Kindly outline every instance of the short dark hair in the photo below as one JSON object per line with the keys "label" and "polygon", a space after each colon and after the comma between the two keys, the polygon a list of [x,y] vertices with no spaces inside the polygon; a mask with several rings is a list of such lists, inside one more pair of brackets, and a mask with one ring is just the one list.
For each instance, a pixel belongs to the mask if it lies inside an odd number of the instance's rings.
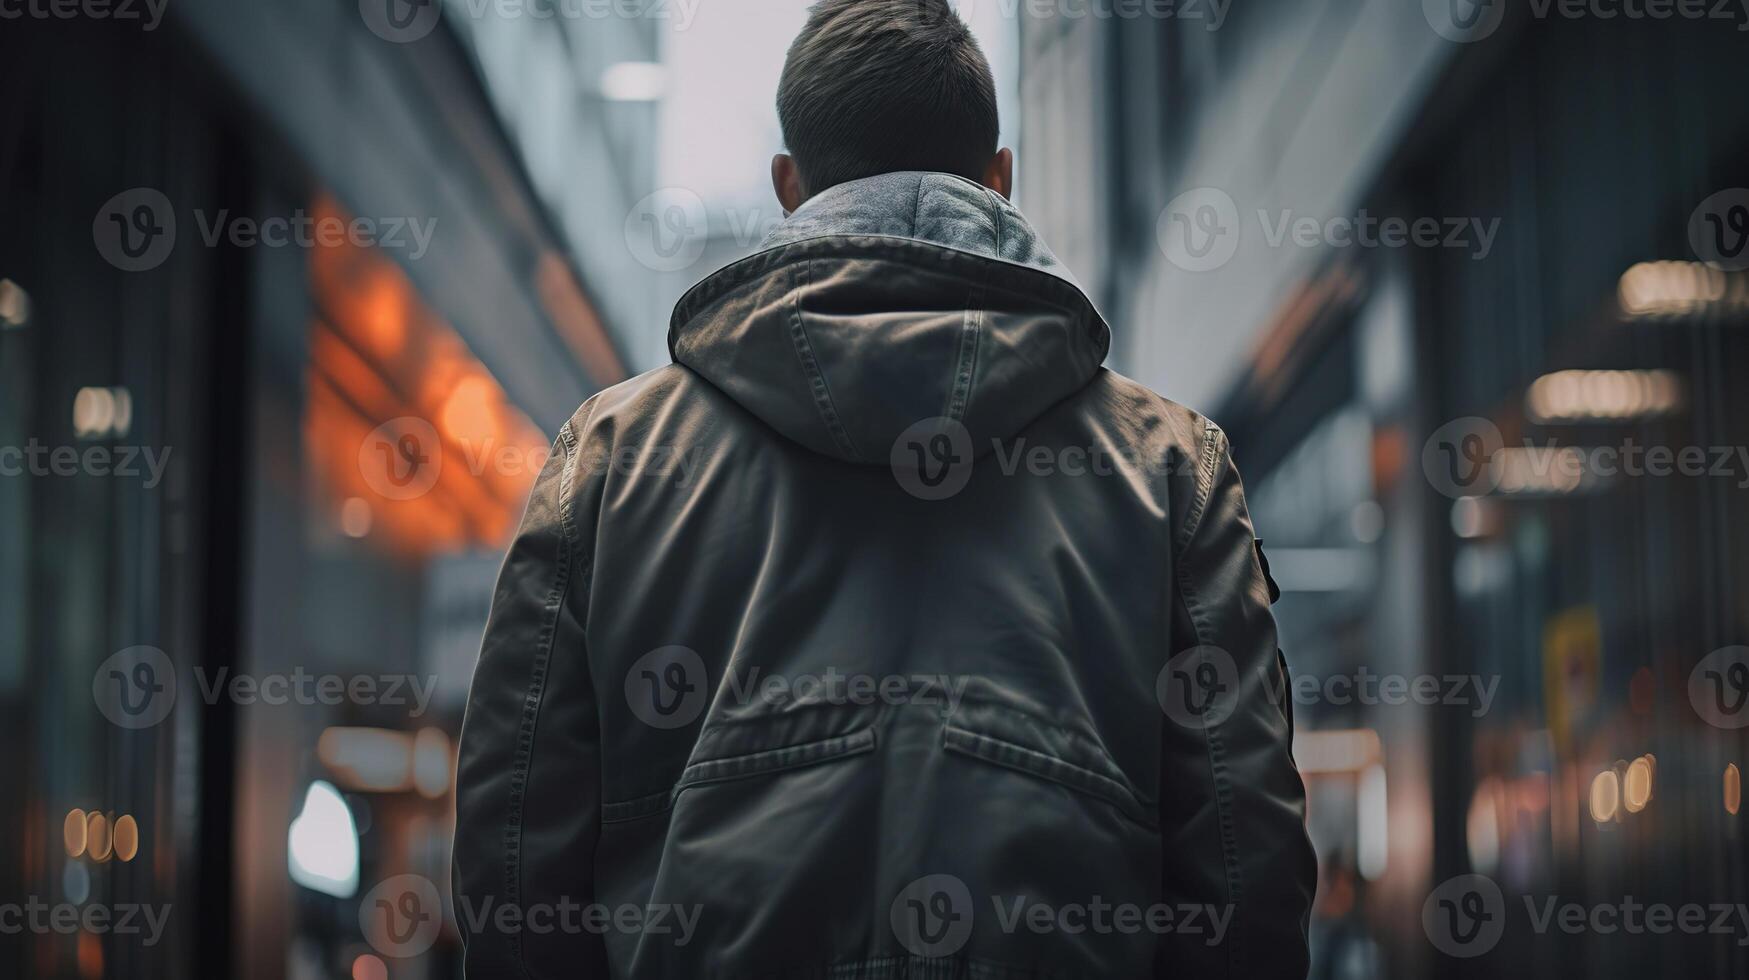
{"label": "short dark hair", "polygon": [[978,180],[998,146],[998,109],[990,65],[970,31],[945,0],[821,0],[810,8],[807,23],[789,49],[776,97],[783,137],[809,194],[841,183],[882,173],[906,170],[940,171]]}

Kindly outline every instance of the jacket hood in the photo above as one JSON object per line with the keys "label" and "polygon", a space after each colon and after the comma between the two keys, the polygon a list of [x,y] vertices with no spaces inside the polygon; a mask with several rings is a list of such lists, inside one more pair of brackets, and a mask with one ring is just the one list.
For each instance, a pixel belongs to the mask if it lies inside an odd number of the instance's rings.
{"label": "jacket hood", "polygon": [[1010,202],[986,188],[948,173],[900,172],[840,184],[814,197],[773,230],[757,252],[714,273],[691,288],[676,306],[668,339],[673,359],[701,375],[775,430],[816,452],[858,463],[885,464],[899,436],[918,422],[948,418],[962,424],[980,454],[1092,380],[1109,349],[1110,330],[1087,297]]}

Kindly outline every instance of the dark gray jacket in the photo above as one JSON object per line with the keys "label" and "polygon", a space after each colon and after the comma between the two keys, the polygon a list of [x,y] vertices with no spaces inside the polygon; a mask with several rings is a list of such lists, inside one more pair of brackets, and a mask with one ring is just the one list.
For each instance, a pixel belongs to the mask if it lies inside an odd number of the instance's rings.
{"label": "dark gray jacket", "polygon": [[1008,202],[978,185],[943,174],[897,173],[832,187],[783,223],[760,251],[697,283],[676,306],[669,342],[675,363],[598,393],[562,428],[499,580],[460,744],[454,882],[470,977],[1300,977],[1307,971],[1306,922],[1315,877],[1269,593],[1227,441],[1211,422],[1100,366],[1110,344],[1107,324]]}

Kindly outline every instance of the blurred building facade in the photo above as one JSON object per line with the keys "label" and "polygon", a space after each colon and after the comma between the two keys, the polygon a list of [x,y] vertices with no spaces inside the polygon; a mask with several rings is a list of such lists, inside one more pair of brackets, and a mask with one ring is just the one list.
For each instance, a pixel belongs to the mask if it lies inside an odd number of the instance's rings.
{"label": "blurred building facade", "polygon": [[[1735,936],[1536,931],[1524,902],[1734,904],[1746,897],[1737,778],[1746,746],[1737,729],[1705,719],[1689,689],[1713,652],[1745,642],[1744,558],[1745,466],[1717,464],[1745,444],[1745,282],[1737,256],[1749,227],[1749,117],[1740,98],[1749,53],[1737,24],[1714,17],[1563,14],[1560,7],[1429,2],[1279,3],[1154,6],[1168,15],[1115,16],[1116,4],[1022,18],[1023,153],[1020,201],[1117,324],[1112,365],[1221,422],[1231,437],[1282,598],[1276,609],[1295,685],[1298,743],[1323,875],[1315,924],[1315,976],[1543,975],[1737,977],[1746,965]],[[1438,954],[1422,917],[1438,884],[1475,871],[1502,889],[1505,937],[1472,959]],[[1659,446],[1664,467],[1610,465]],[[1669,461],[1685,451],[1709,467],[1674,473]],[[1419,219],[1438,233],[1405,240]]]}
{"label": "blurred building facade", "polygon": [[[121,18],[12,18],[0,34],[0,72],[13,96],[0,135],[0,400],[0,443],[27,451],[0,481],[0,732],[17,750],[0,822],[0,879],[9,900],[163,919],[160,933],[30,927],[0,945],[0,975],[24,977],[380,977],[392,968],[367,916],[370,886],[394,874],[419,874],[447,892],[453,746],[496,568],[553,432],[592,391],[625,377],[626,333],[652,320],[618,226],[653,166],[654,103],[606,97],[600,81],[614,64],[654,62],[658,23],[636,16],[557,24],[471,5],[189,2],[150,27]],[[456,975],[454,929],[392,965],[395,977]],[[611,237],[573,235],[580,223],[611,226]]]}

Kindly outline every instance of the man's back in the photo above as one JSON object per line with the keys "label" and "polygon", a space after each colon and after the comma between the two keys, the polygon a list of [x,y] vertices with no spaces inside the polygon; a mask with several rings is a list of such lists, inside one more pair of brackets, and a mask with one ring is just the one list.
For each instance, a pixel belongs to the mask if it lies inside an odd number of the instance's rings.
{"label": "man's back", "polygon": [[520,926],[489,922],[467,938],[474,975],[713,977],[1304,975],[1304,922],[1314,875],[1267,592],[1224,437],[1211,423],[1102,368],[1108,327],[1004,198],[968,180],[940,173],[893,173],[841,184],[813,198],[756,254],[700,282],[676,308],[670,344],[676,363],[594,396],[562,431],[500,582],[465,727],[458,780],[457,893],[471,908],[511,906]]}

